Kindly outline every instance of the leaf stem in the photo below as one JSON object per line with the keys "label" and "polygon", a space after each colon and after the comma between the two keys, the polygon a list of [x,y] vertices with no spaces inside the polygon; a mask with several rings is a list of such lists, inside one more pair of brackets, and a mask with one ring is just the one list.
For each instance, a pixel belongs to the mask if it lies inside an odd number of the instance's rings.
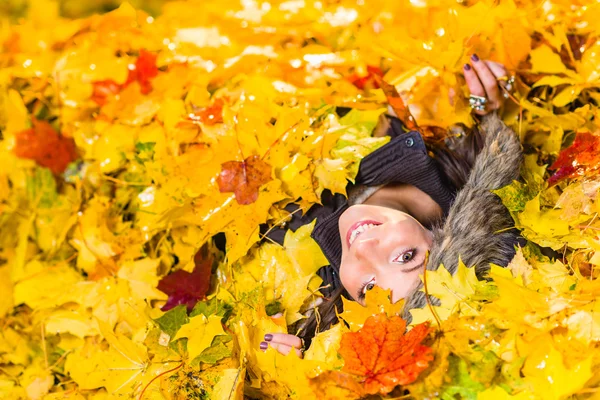
{"label": "leaf stem", "polygon": [[425,259],[423,264],[424,266],[423,281],[426,300],[428,307],[433,315],[440,331],[442,330],[441,323],[441,321],[437,313],[434,309],[429,296],[427,285],[427,267],[429,256],[429,251],[425,254]]}
{"label": "leaf stem", "polygon": [[144,388],[140,394],[140,395],[137,400],[142,400],[144,394],[146,390],[154,381],[162,376],[174,371],[180,368],[185,364],[183,362],[174,368],[163,372],[152,378]]}

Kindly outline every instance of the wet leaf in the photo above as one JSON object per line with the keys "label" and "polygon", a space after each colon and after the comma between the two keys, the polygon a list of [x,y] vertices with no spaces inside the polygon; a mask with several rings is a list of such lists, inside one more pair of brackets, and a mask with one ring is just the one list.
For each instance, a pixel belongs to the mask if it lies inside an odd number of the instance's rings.
{"label": "wet leaf", "polygon": [[548,169],[556,171],[548,180],[549,185],[555,184],[565,179],[586,176],[590,177],[597,173],[600,167],[600,136],[589,132],[579,132],[572,145],[561,151],[557,159]]}
{"label": "wet leaf", "polygon": [[251,204],[257,200],[260,186],[271,180],[271,166],[257,156],[251,156],[241,162],[235,161],[230,161],[222,164],[221,172],[217,180],[220,192],[233,192],[238,203],[244,205]]}

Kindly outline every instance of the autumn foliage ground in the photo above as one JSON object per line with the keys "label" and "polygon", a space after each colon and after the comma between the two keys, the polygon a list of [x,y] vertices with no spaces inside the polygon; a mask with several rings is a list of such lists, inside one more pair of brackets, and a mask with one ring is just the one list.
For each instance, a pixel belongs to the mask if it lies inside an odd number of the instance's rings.
{"label": "autumn foliage ground", "polygon": [[[581,1],[387,1],[169,1],[133,2],[150,8],[154,17],[126,3],[112,12],[66,19],[109,7],[115,1],[10,0],[0,5],[0,140],[0,397],[10,399],[138,399],[336,398],[600,399],[600,283],[597,279],[600,262],[600,123],[600,3]],[[340,194],[357,173],[359,161],[388,140],[370,136],[388,101],[409,126],[417,126],[430,141],[441,138],[453,124],[473,125],[461,66],[471,54],[503,63],[518,80],[502,116],[521,138],[526,155],[521,179],[497,191],[527,242],[507,268],[492,266],[489,281],[478,281],[469,266],[461,265],[453,277],[444,268],[426,273],[426,291],[442,304],[413,311],[410,325],[399,317],[403,304],[390,304],[387,293],[377,288],[367,294],[367,307],[345,301],[342,323],[317,335],[303,357],[258,350],[266,332],[295,332],[319,295],[320,280],[314,272],[327,261],[310,235],[312,223],[286,235],[283,246],[263,238],[265,229],[285,223],[290,202],[308,210],[326,189]],[[401,104],[410,104],[413,121]]]}

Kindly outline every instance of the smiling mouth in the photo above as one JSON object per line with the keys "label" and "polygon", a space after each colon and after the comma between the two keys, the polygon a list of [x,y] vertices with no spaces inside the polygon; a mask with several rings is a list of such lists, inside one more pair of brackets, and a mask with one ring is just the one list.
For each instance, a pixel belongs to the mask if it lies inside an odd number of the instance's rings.
{"label": "smiling mouth", "polygon": [[381,223],[377,221],[371,220],[360,221],[355,223],[349,228],[346,236],[348,249],[359,235],[377,226],[381,225]]}

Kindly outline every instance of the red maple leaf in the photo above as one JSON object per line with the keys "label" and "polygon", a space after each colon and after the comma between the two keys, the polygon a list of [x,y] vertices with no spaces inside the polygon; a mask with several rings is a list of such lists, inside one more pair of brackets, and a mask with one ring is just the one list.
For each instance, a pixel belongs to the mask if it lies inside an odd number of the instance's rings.
{"label": "red maple leaf", "polygon": [[213,104],[207,107],[198,108],[194,106],[194,112],[188,116],[188,119],[194,122],[198,122],[202,123],[206,125],[212,125],[223,122],[223,114],[222,114],[224,102],[221,98],[215,100]]}
{"label": "red maple leaf", "polygon": [[567,178],[571,178],[584,175],[589,176],[591,171],[598,171],[600,168],[600,136],[589,132],[579,132],[572,145],[561,151],[557,159],[548,169],[557,171],[548,179],[549,185],[553,185]]}
{"label": "red maple leaf", "polygon": [[362,90],[366,88],[372,88],[377,89],[380,87],[378,82],[373,78],[376,76],[383,76],[383,72],[379,67],[373,66],[367,66],[367,75],[363,76],[357,74],[353,74],[346,79],[351,82],[353,85]]}
{"label": "red maple leaf", "polygon": [[206,251],[199,250],[194,257],[195,267],[191,273],[183,270],[176,271],[162,278],[157,285],[158,289],[169,296],[167,302],[162,308],[163,311],[167,311],[181,304],[185,305],[190,312],[197,302],[204,299],[207,293],[210,289],[210,281],[211,277],[213,260],[211,256],[208,256]]}
{"label": "red maple leaf", "polygon": [[158,69],[156,63],[157,55],[141,48],[139,56],[134,65],[130,66],[128,78],[124,85],[125,86],[135,81],[139,82],[142,94],[147,94],[152,91],[151,78],[158,76]]}
{"label": "red maple leaf", "polygon": [[260,186],[271,180],[271,166],[262,160],[257,156],[251,156],[241,162],[237,161],[231,161],[223,163],[220,175],[217,180],[220,192],[234,192],[237,203],[245,205],[253,203],[257,200]]}
{"label": "red maple leaf", "polygon": [[19,132],[15,135],[16,143],[13,151],[15,155],[21,158],[25,158],[35,160],[38,165],[49,168],[56,175],[61,174],[66,168],[69,163],[77,159],[78,157],[74,140],[63,136],[56,131],[47,121],[40,120],[32,119],[33,127],[24,131]]}
{"label": "red maple leaf", "polygon": [[346,332],[342,337],[339,353],[346,362],[342,371],[357,376],[363,381],[365,392],[369,394],[386,394],[393,390],[397,385],[404,385],[414,382],[422,371],[426,369],[433,358],[433,350],[421,343],[427,336],[430,330],[428,323],[420,324],[405,334],[406,323],[402,318],[395,316],[388,318],[386,314],[378,314],[368,318],[362,328],[357,332]]}
{"label": "red maple leaf", "polygon": [[142,94],[149,94],[152,90],[151,79],[158,75],[158,68],[156,64],[157,55],[150,52],[142,48],[135,63],[130,65],[127,79],[125,83],[119,84],[113,80],[93,81],[93,93],[91,99],[101,106],[105,104],[109,98],[118,94],[126,87],[133,82],[137,81],[140,86]]}

